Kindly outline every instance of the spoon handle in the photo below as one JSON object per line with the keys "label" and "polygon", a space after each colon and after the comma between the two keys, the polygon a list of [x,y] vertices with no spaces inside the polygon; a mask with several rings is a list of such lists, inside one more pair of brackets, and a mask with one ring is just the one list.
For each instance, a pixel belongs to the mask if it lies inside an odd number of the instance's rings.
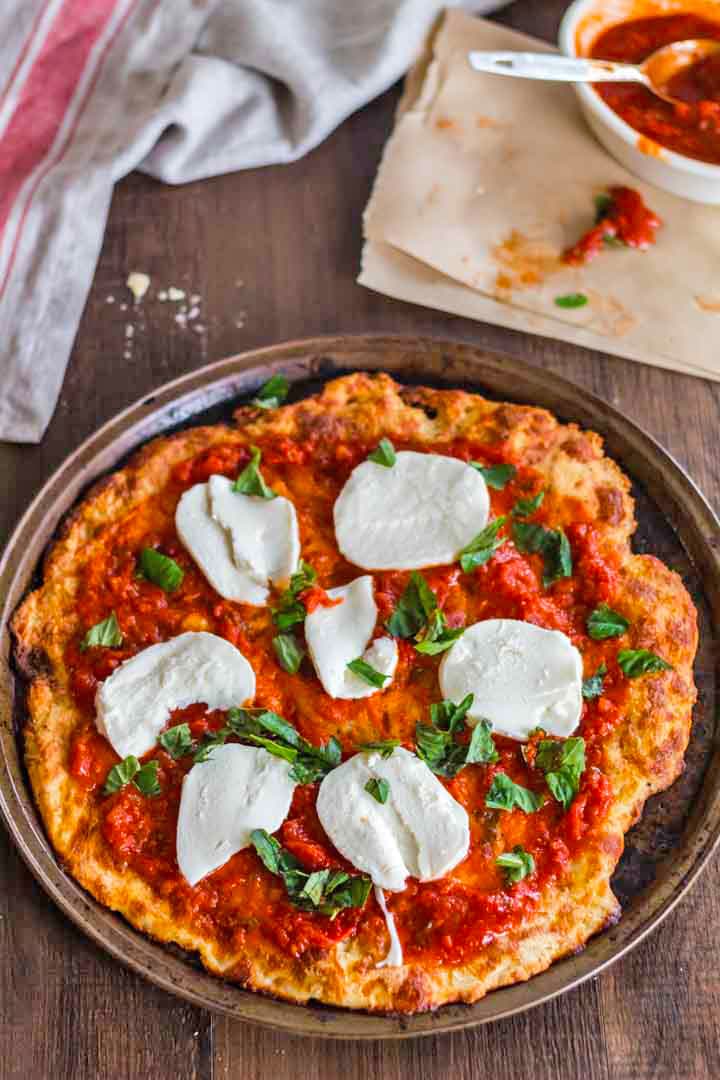
{"label": "spoon handle", "polygon": [[473,51],[468,54],[469,63],[476,71],[525,78],[573,82],[629,81],[647,83],[647,78],[638,66],[608,61],[571,58],[553,54],[514,52],[487,52]]}

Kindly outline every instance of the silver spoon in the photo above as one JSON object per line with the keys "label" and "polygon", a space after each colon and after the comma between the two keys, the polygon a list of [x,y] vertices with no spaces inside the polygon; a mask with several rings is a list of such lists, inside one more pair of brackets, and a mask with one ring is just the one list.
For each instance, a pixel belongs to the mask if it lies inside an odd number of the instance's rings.
{"label": "silver spoon", "polygon": [[468,55],[469,63],[476,71],[533,79],[574,82],[636,82],[644,85],[662,99],[672,102],[676,100],[667,93],[668,82],[679,72],[720,51],[720,41],[704,39],[693,39],[672,43],[654,52],[638,65],[595,59],[570,58],[550,53],[498,52],[471,51]]}

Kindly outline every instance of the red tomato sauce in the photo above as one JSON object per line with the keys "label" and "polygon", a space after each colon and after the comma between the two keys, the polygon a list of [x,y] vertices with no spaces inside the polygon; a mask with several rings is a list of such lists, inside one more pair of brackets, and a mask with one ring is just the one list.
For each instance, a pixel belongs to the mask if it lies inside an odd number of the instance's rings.
{"label": "red tomato sauce", "polygon": [[[638,132],[672,151],[713,164],[720,164],[720,57],[710,57],[673,76],[667,86],[668,93],[681,99],[678,103],[666,102],[641,85],[632,83],[612,83],[596,84],[595,90],[613,110]],[[695,39],[720,40],[720,23],[689,13],[657,16],[628,21],[611,27],[598,36],[590,50],[593,57],[609,60],[640,63],[656,50],[676,41]]]}
{"label": "red tomato sauce", "polygon": [[[234,855],[225,865],[191,889],[177,869],[175,838],[182,781],[193,761],[189,756],[176,761],[158,747],[142,760],[157,759],[161,795],[147,798],[131,785],[108,797],[101,792],[109,768],[119,759],[93,725],[95,690],[119,663],[149,645],[188,630],[209,630],[241,648],[256,670],[256,705],[278,711],[314,744],[336,735],[347,757],[361,741],[395,738],[413,750],[416,722],[427,722],[430,704],[441,700],[437,672],[441,658],[419,655],[410,643],[401,641],[399,667],[390,689],[365,700],[337,701],[327,697],[307,660],[295,676],[282,671],[275,659],[270,609],[230,603],[215,594],[181,545],[174,529],[174,509],[183,490],[217,472],[234,477],[249,459],[246,449],[230,443],[213,448],[176,467],[164,491],[109,528],[102,553],[85,566],[78,602],[82,626],[88,628],[115,611],[123,634],[122,648],[78,648],[82,635],[66,649],[73,693],[85,716],[71,742],[70,769],[93,803],[110,858],[138,873],[180,916],[236,949],[252,939],[297,956],[326,949],[341,939],[359,933],[382,950],[386,930],[372,897],[363,910],[345,909],[334,919],[292,907],[281,881],[267,871],[251,848]],[[490,766],[470,765],[444,784],[469,813],[472,844],[467,858],[441,882],[410,882],[405,892],[388,897],[407,956],[427,965],[468,959],[531,912],[545,883],[562,876],[574,854],[586,845],[601,844],[611,791],[602,771],[602,740],[622,716],[626,683],[615,663],[616,643],[590,641],[585,626],[587,615],[599,603],[614,601],[618,568],[602,551],[593,525],[583,521],[583,506],[559,502],[548,494],[533,519],[539,523],[564,523],[573,554],[574,576],[543,588],[541,556],[521,554],[508,541],[487,564],[466,575],[456,563],[423,572],[452,627],[492,617],[516,618],[565,632],[583,654],[586,677],[604,662],[609,667],[603,696],[585,703],[579,733],[586,739],[588,765],[569,813],[550,797],[536,814],[486,809],[485,796],[496,772],[501,770],[526,787],[548,794],[543,775],[524,760],[519,743],[497,736],[500,761]],[[373,447],[284,440],[283,445],[263,446],[263,475],[272,488],[294,500],[298,512],[303,558],[317,570],[318,585],[308,590],[309,603],[327,603],[325,590],[347,582],[358,573],[337,551],[332,522],[332,506],[351,470]],[[315,809],[318,784],[299,786],[278,837],[308,871],[330,867],[352,870],[325,835]],[[138,552],[150,544],[176,559],[186,573],[180,587],[170,595],[135,574]],[[507,514],[517,499],[535,495],[543,486],[536,471],[522,466],[502,491],[490,491],[493,515]],[[495,857],[518,843],[535,857],[536,871],[516,886],[507,886]],[[409,579],[408,572],[381,572],[374,576],[380,623],[388,617]],[[174,713],[168,726],[187,721],[195,739],[224,725],[224,715],[198,704]],[[508,460],[506,448],[458,442],[435,450],[488,464]]]}
{"label": "red tomato sauce", "polygon": [[607,246],[612,243],[643,250],[655,243],[657,230],[662,224],[660,218],[649,209],[638,191],[622,186],[614,186],[609,189],[607,206],[598,214],[595,225],[583,235],[578,242],[564,252],[562,261],[571,265],[582,265],[588,263]]}

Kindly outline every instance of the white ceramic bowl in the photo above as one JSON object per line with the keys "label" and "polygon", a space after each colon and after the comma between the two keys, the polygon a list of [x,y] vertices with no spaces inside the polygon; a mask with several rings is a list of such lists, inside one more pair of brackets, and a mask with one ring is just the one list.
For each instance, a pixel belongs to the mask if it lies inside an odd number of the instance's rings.
{"label": "white ceramic bowl", "polygon": [[[720,204],[720,165],[709,164],[668,150],[639,133],[616,114],[589,84],[576,84],[575,88],[588,124],[598,139],[621,164],[645,181],[692,201],[710,204]],[[568,56],[588,56],[593,41],[609,26],[635,18],[680,12],[704,15],[720,23],[720,2],[714,0],[605,0],[575,0],[566,11],[559,32],[560,49]]]}

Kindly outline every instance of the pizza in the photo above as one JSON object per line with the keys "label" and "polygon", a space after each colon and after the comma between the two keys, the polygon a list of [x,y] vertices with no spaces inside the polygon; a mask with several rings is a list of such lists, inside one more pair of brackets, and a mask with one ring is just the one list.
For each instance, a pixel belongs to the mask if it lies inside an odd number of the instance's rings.
{"label": "pizza", "polygon": [[18,663],[28,683],[24,758],[46,830],[61,863],[93,897],[157,940],[181,946],[222,979],[285,999],[408,1014],[457,1001],[474,1002],[494,988],[530,978],[620,917],[609,880],[646,799],[671,784],[683,767],[695,698],[696,612],[679,576],[652,555],[631,552],[634,512],[628,478],[603,452],[601,438],[536,407],[494,402],[467,391],[401,386],[386,374],[355,373],[329,382],[319,394],[288,405],[286,380],[278,374],[227,424],[198,427],[157,439],[94,488],[72,513],[46,559],[41,587],[27,597],[13,620]]}

